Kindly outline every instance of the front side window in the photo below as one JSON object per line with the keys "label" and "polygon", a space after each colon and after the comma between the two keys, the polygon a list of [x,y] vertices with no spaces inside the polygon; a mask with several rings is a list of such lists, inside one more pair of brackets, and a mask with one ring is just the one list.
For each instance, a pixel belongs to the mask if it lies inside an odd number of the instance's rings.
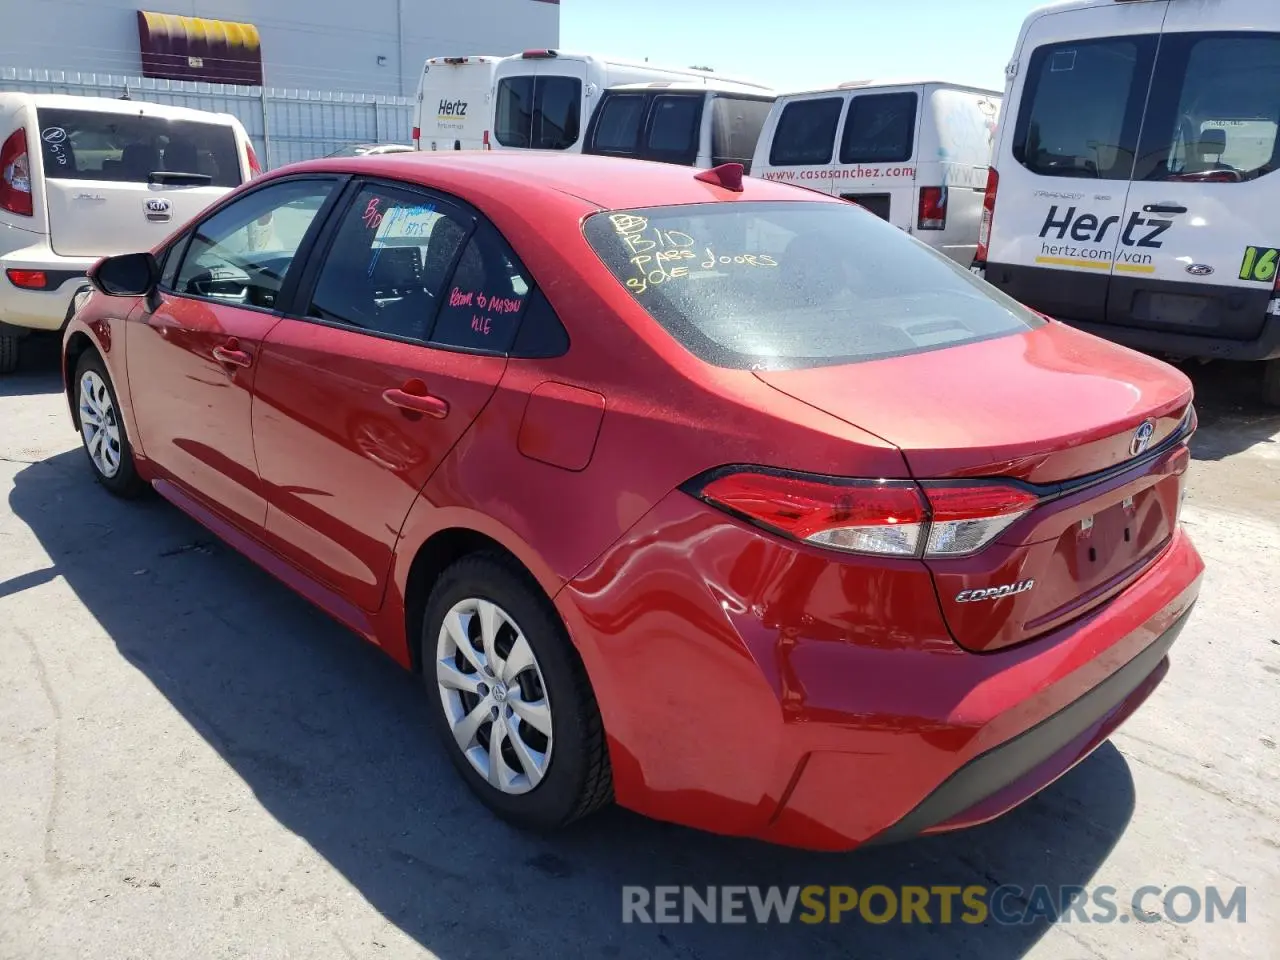
{"label": "front side window", "polygon": [[371,184],[363,188],[345,214],[319,272],[308,315],[313,318],[366,331],[426,342],[439,307],[442,288],[459,250],[472,229],[472,218],[419,193]]}
{"label": "front side window", "polygon": [[45,173],[48,178],[137,183],[148,183],[155,174],[188,174],[197,182],[230,189],[242,183],[239,152],[232,127],[223,124],[167,119],[160,117],[41,107],[36,111]]}
{"label": "front side window", "polygon": [[592,152],[634,155],[638,147],[639,137],[645,112],[646,97],[640,95],[612,95],[607,97],[600,110],[592,146]]}
{"label": "front side window", "polygon": [[608,269],[658,324],[695,355],[715,365],[740,369],[784,369],[819,366],[916,353],[1022,332],[1044,324],[1035,314],[973,277],[966,269],[908,237],[895,227],[850,204],[813,202],[744,202],[702,204],[596,213],[585,222],[585,236]]}
{"label": "front side window", "polygon": [[1139,130],[1146,101],[1157,38],[1153,36],[1130,36],[1063,43],[1039,48],[1032,54],[1014,137],[1013,151],[1015,158],[1032,172],[1046,176],[1094,179],[1128,180],[1133,170]]}
{"label": "front side window", "polygon": [[862,164],[909,161],[913,155],[918,97],[915,93],[864,94],[851,99],[840,150],[840,162],[847,164]]}
{"label": "front side window", "polygon": [[172,286],[176,294],[210,298],[238,305],[274,309],[287,274],[304,239],[334,186],[333,181],[308,179],[276,183],[247,194],[224,207],[196,227]]}
{"label": "front side window", "polygon": [[582,89],[581,80],[562,76],[522,76],[502,79],[498,85],[496,108],[495,135],[500,144],[507,147],[563,150],[572,147],[579,139]]}
{"label": "front side window", "polygon": [[1162,40],[1135,179],[1154,181],[1244,182],[1272,172],[1277,166],[1277,134],[1280,124],[1280,34],[1169,34]]}
{"label": "front side window", "polygon": [[836,133],[844,98],[836,97],[789,102],[783,109],[774,134],[770,155],[770,165],[777,166],[821,165],[831,163]]}

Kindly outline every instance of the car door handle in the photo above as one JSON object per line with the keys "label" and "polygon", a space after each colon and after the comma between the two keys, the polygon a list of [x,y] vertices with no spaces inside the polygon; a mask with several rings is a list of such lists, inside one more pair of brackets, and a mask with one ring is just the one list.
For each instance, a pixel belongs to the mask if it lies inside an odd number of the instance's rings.
{"label": "car door handle", "polygon": [[237,339],[233,338],[222,345],[213,348],[212,353],[215,360],[224,365],[244,368],[248,368],[252,362],[252,355],[248,352],[241,349]]}
{"label": "car door handle", "polygon": [[391,405],[402,409],[424,414],[439,419],[444,419],[449,413],[449,404],[441,398],[418,392],[411,392],[398,388],[385,390],[382,395],[385,402]]}
{"label": "car door handle", "polygon": [[1188,208],[1182,205],[1174,203],[1156,203],[1146,205],[1143,209],[1146,213],[1169,214],[1183,214],[1188,212]]}

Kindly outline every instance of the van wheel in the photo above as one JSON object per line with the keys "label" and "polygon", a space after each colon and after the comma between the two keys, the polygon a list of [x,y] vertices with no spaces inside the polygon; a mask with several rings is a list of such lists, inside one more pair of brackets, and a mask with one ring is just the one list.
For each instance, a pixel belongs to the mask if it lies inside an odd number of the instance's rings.
{"label": "van wheel", "polygon": [[1264,404],[1280,408],[1280,357],[1265,362],[1263,371],[1262,396]]}
{"label": "van wheel", "polygon": [[428,599],[421,638],[421,662],[433,716],[449,757],[476,796],[499,816],[521,827],[544,830],[562,827],[612,801],[612,780],[600,714],[584,669],[558,615],[529,575],[508,559],[494,554],[478,554],[462,558],[443,572]]}
{"label": "van wheel", "polygon": [[0,374],[8,374],[14,372],[18,366],[20,337],[0,334]]}

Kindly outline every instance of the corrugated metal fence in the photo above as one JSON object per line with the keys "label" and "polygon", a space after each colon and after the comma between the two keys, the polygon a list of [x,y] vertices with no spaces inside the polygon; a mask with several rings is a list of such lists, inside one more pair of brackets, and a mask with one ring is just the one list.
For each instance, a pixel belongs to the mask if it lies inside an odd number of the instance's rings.
{"label": "corrugated metal fence", "polygon": [[238,86],[67,71],[0,67],[0,90],[119,98],[126,95],[133,99],[233,114],[245,127],[266,168],[326,155],[353,143],[410,143],[413,101],[406,98],[347,93]]}

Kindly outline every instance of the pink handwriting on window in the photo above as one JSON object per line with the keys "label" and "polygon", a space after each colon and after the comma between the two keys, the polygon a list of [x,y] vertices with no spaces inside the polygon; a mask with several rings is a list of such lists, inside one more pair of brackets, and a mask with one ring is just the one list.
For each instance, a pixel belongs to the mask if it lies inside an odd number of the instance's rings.
{"label": "pink handwriting on window", "polygon": [[476,297],[475,303],[480,309],[499,314],[519,312],[523,304],[521,299],[490,296],[480,292]]}
{"label": "pink handwriting on window", "polygon": [[490,335],[491,331],[491,319],[488,317],[481,317],[474,314],[471,323],[471,329],[486,336]]}
{"label": "pink handwriting on window", "polygon": [[[449,307],[472,306],[475,296],[473,292],[465,292],[455,286],[451,291],[449,297]],[[483,307],[483,303],[479,304]]]}
{"label": "pink handwriting on window", "polygon": [[381,224],[383,219],[383,215],[380,211],[380,198],[374,196],[369,202],[363,214],[363,221],[366,227],[371,230],[376,230]]}

